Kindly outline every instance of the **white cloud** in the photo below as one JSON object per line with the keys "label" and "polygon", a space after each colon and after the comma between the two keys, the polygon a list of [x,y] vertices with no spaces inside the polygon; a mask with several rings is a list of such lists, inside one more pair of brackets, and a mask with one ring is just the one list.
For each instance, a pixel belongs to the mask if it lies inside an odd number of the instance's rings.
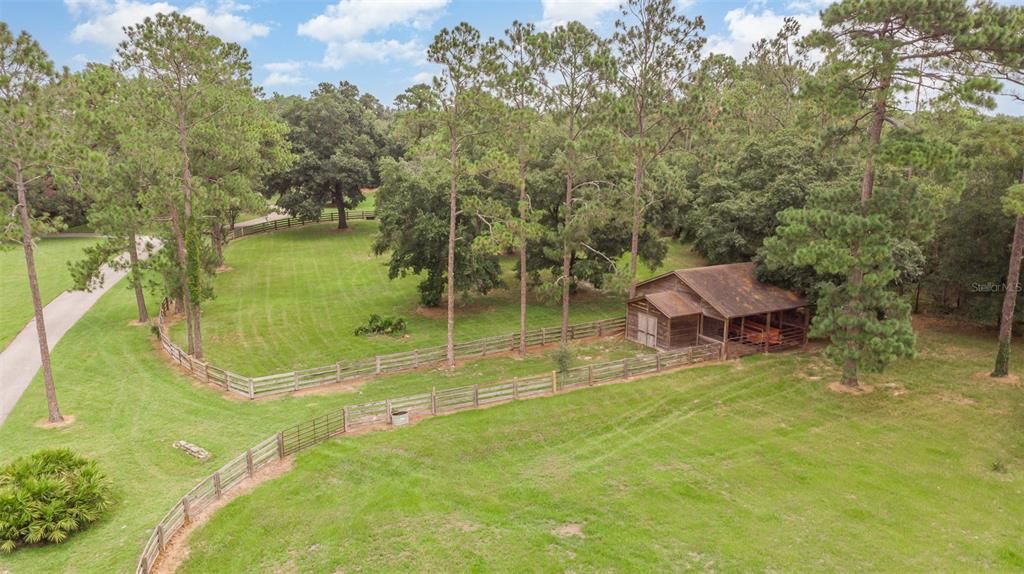
{"label": "white cloud", "polygon": [[748,12],[746,8],[737,8],[729,11],[724,18],[729,32],[728,36],[710,35],[704,51],[729,55],[737,59],[742,59],[750,50],[752,45],[760,39],[774,37],[782,27],[786,17],[794,17],[801,26],[801,36],[820,26],[820,19],[816,13],[801,13],[786,15],[775,14],[772,10],[766,9],[759,13]]}
{"label": "white cloud", "polygon": [[123,28],[140,23],[146,18],[157,14],[179,11],[201,23],[213,34],[227,41],[236,42],[246,42],[255,37],[266,37],[270,31],[269,25],[248,21],[238,13],[248,11],[249,6],[228,0],[220,2],[212,9],[201,3],[194,4],[184,9],[166,2],[150,2],[133,0],[65,0],[65,4],[74,18],[86,17],[86,21],[77,24],[70,35],[75,42],[91,42],[104,45],[113,46],[124,39]]}
{"label": "white cloud", "polygon": [[435,75],[433,72],[423,71],[417,73],[410,78],[411,84],[430,83]]}
{"label": "white cloud", "polygon": [[548,29],[575,20],[590,26],[595,26],[600,22],[602,17],[609,13],[618,14],[620,0],[541,0],[543,14],[540,26]]}
{"label": "white cloud", "polygon": [[382,62],[400,60],[422,63],[426,48],[416,39],[379,38],[380,33],[398,28],[424,30],[430,27],[448,4],[450,0],[398,0],[392,1],[364,0],[341,0],[327,8],[325,12],[299,25],[298,33],[326,43],[322,65],[334,69],[359,61]]}
{"label": "white cloud", "polygon": [[390,1],[368,0],[341,0],[336,4],[329,6],[324,13],[299,25],[297,33],[325,42],[358,40],[373,32],[381,31],[393,26],[411,26],[418,29],[426,28],[435,21],[450,0],[400,0]]}
{"label": "white cloud", "polygon": [[270,86],[293,85],[297,84],[308,83],[309,79],[304,76],[301,72],[306,65],[304,62],[286,61],[288,62],[275,62],[264,64],[263,68],[269,72],[262,84],[266,86]]}

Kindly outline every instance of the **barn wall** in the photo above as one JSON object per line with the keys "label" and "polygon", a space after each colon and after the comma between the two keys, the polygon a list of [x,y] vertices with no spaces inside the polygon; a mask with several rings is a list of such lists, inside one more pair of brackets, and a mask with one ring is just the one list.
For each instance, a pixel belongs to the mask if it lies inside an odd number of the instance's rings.
{"label": "barn wall", "polygon": [[659,312],[655,312],[658,318],[658,324],[657,347],[660,349],[666,350],[669,348],[671,327],[669,319]]}
{"label": "barn wall", "polygon": [[703,319],[703,325],[702,334],[707,337],[721,341],[724,327],[724,321],[710,316],[705,316]]}
{"label": "barn wall", "polygon": [[691,346],[696,344],[698,328],[699,316],[695,315],[686,317],[678,317],[671,320],[670,335],[671,348],[681,348]]}
{"label": "barn wall", "polygon": [[639,296],[659,292],[673,290],[681,292],[682,283],[675,274],[670,274],[663,277],[656,279],[637,285],[636,290],[636,295]]}

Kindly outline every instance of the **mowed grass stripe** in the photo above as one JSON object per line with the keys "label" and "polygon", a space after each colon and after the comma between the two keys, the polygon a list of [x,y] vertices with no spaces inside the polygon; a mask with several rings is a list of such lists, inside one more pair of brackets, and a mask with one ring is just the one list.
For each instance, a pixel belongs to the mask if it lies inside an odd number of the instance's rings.
{"label": "mowed grass stripe", "polygon": [[[204,304],[203,325],[205,351],[210,362],[245,375],[255,376],[325,365],[333,362],[444,344],[447,332],[444,309],[422,310],[418,306],[417,275],[388,279],[387,255],[374,256],[371,247],[379,225],[374,221],[353,221],[351,231],[339,232],[330,224],[320,224],[247,238],[231,243],[226,251],[226,264],[231,270],[217,276],[215,283],[216,298]],[[513,287],[460,298],[456,328],[458,342],[516,332],[519,318],[518,291]],[[584,290],[573,301],[571,321],[584,322],[625,313],[622,297]],[[373,313],[404,317],[410,329],[407,337],[355,337],[352,332]],[[559,303],[531,299],[528,315],[531,328],[558,326],[560,319]],[[675,243],[662,270],[643,269],[645,275],[697,261],[690,251]],[[507,286],[514,287],[516,282],[510,261],[504,262]],[[177,341],[184,342],[184,325],[177,325],[173,331]]]}
{"label": "mowed grass stripe", "polygon": [[[1018,424],[1024,401],[1018,389],[976,377],[989,363],[991,334],[967,335],[928,326],[920,338],[925,358],[900,362],[886,375],[866,377],[879,390],[856,399],[831,393],[824,387],[837,373],[814,355],[751,357],[735,365],[694,368],[654,378],[429,420],[396,432],[338,439],[301,455],[291,473],[231,503],[195,536],[184,572],[304,571],[396,571],[565,572],[686,570],[747,571],[1014,571],[1024,567],[1019,541],[1023,538],[1024,429]],[[568,524],[579,524],[585,537],[561,536],[552,531]],[[1001,459],[1010,472],[992,472],[992,461]]]}

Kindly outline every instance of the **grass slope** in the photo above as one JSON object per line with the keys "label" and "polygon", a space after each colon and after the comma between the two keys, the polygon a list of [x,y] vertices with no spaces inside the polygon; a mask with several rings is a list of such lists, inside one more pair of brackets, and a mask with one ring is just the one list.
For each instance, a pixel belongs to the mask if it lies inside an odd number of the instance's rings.
{"label": "grass slope", "polygon": [[[33,317],[33,310],[23,251],[19,245],[13,249],[0,251],[0,348],[4,348]],[[40,289],[44,304],[49,302],[58,295],[72,286],[72,279],[67,267],[67,262],[81,257],[82,250],[97,241],[89,238],[55,238],[38,241],[35,260]]]}
{"label": "grass slope", "polygon": [[[418,276],[388,279],[386,256],[374,256],[371,246],[379,224],[372,221],[353,221],[351,231],[339,233],[328,223],[246,238],[232,243],[226,251],[226,264],[231,270],[218,276],[215,285],[216,298],[203,306],[204,349],[210,362],[245,375],[259,375],[329,364],[341,359],[352,359],[445,343],[446,321],[443,309],[418,310]],[[518,291],[503,289],[484,296],[472,295],[460,301],[456,323],[457,340],[461,341],[513,332],[518,328]],[[572,322],[583,322],[624,313],[622,297],[584,291],[572,303]],[[408,322],[409,336],[403,339],[355,337],[352,332],[372,314],[403,316]],[[531,301],[527,320],[534,327],[559,325],[560,306],[553,302]],[[676,244],[663,268],[690,265],[697,258]],[[178,341],[184,342],[184,324],[178,324],[173,332]],[[506,275],[510,284],[515,281],[510,270]]]}
{"label": "grass slope", "polygon": [[[313,417],[342,405],[418,393],[435,386],[442,388],[546,372],[554,368],[551,358],[544,351],[526,360],[496,358],[467,363],[451,374],[432,370],[383,377],[368,383],[356,392],[290,397],[252,403],[226,399],[217,392],[176,374],[155,351],[148,329],[128,325],[135,312],[133,295],[127,289],[111,289],[59,343],[53,353],[56,384],[63,413],[77,417],[73,425],[61,430],[43,430],[32,425],[47,416],[41,378],[37,377],[0,430],[0,464],[42,448],[69,447],[86,456],[95,457],[114,484],[118,500],[110,516],[60,545],[21,549],[11,555],[0,555],[0,572],[31,573],[103,573],[131,571],[150,530],[172,504],[195,483],[234,456],[275,431]],[[596,360],[610,360],[643,351],[632,344],[603,340],[578,347],[580,355]],[[201,464],[170,445],[177,440],[187,440],[208,449],[215,458]]]}
{"label": "grass slope", "polygon": [[[879,390],[859,399],[832,393],[824,387],[836,372],[807,355],[748,358],[738,365],[703,367],[646,380],[428,420],[412,428],[336,440],[300,455],[293,472],[233,501],[195,535],[182,573],[228,572],[634,572],[700,570],[729,571],[1019,571],[1024,568],[1024,498],[1020,492],[1024,473],[1024,396],[1020,389],[975,376],[988,367],[993,337],[966,337],[956,332],[929,330],[921,335],[922,356],[869,379]],[[991,469],[996,460],[1008,469],[1002,473]]]}

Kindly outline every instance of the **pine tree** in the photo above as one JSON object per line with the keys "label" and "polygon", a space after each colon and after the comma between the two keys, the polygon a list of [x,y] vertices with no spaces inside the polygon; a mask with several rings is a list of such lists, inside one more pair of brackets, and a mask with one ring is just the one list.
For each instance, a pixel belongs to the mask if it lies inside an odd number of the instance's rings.
{"label": "pine tree", "polygon": [[687,128],[688,111],[684,104],[684,90],[706,40],[698,34],[704,27],[701,17],[691,21],[678,12],[674,0],[629,0],[621,6],[622,16],[617,22],[613,41],[617,51],[617,85],[621,98],[619,111],[622,137],[633,158],[632,220],[628,294],[631,299],[635,293],[640,231],[646,206],[644,178],[655,162],[676,143]]}
{"label": "pine tree", "polygon": [[23,249],[34,312],[47,405],[49,422],[58,423],[64,420],[59,407],[53,375],[42,301],[35,264],[34,249],[34,232],[47,230],[47,221],[36,216],[28,202],[28,185],[47,183],[52,176],[57,150],[65,134],[58,120],[56,94],[58,79],[52,62],[36,41],[26,31],[15,36],[5,22],[0,22],[0,97],[3,103],[0,112],[0,141],[3,151],[2,175],[5,181],[15,188],[18,233],[13,230],[14,221],[5,221],[4,243],[17,235]]}

